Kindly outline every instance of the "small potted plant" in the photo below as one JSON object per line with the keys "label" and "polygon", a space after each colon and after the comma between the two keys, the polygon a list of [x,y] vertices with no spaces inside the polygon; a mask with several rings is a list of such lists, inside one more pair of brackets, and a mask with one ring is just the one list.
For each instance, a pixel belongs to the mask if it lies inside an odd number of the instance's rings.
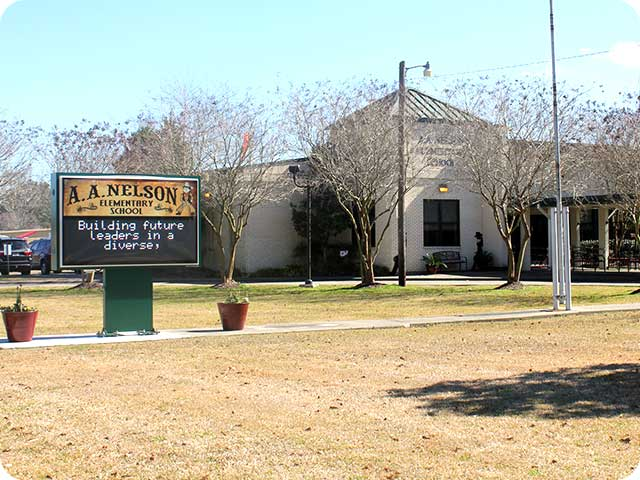
{"label": "small potted plant", "polygon": [[441,269],[448,269],[447,265],[438,257],[431,253],[428,253],[422,257],[425,264],[426,268],[428,274],[432,274],[436,273]]}
{"label": "small potted plant", "polygon": [[474,256],[474,261],[476,269],[481,271],[486,270],[491,266],[493,259],[492,253],[482,250],[477,252]]}
{"label": "small potted plant", "polygon": [[9,342],[27,342],[32,340],[35,328],[38,312],[35,308],[28,307],[22,303],[21,294],[21,286],[17,286],[17,290],[16,301],[13,305],[0,307]]}
{"label": "small potted plant", "polygon": [[249,304],[249,299],[246,293],[241,294],[234,290],[230,290],[227,295],[224,301],[217,303],[218,310],[220,315],[223,330],[227,331],[236,330],[241,330],[244,328],[247,316]]}

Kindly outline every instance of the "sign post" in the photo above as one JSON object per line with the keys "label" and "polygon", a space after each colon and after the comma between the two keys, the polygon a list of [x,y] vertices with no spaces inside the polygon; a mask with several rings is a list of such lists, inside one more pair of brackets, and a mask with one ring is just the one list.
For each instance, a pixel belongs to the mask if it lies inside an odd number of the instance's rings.
{"label": "sign post", "polygon": [[103,330],[99,334],[105,336],[112,335],[125,331],[135,331],[140,334],[154,333],[153,320],[153,298],[152,277],[149,269],[133,268],[105,268],[103,275],[104,302],[103,307]]}
{"label": "sign post", "polygon": [[99,335],[116,335],[120,332],[155,333],[153,325],[153,307],[151,266],[196,266],[200,264],[199,177],[180,177],[125,175],[90,175],[57,173],[52,176],[52,189],[55,197],[52,239],[52,261],[54,269],[104,268],[103,284],[104,290],[103,329]]}
{"label": "sign post", "polygon": [[4,255],[7,259],[7,272],[9,273],[11,272],[10,263],[12,252],[12,247],[11,243],[7,243],[3,244],[3,253]]}

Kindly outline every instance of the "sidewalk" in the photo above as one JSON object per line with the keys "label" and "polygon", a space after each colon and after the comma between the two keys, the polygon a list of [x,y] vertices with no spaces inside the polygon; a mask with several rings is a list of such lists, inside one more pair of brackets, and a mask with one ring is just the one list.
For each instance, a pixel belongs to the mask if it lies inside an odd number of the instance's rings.
{"label": "sidewalk", "polygon": [[427,317],[361,320],[337,321],[323,323],[281,324],[247,326],[243,331],[223,331],[219,329],[188,329],[164,330],[155,335],[138,335],[134,332],[122,334],[114,337],[99,337],[94,334],[79,334],[55,335],[34,337],[33,341],[21,343],[9,343],[6,338],[0,339],[0,349],[43,348],[59,346],[112,344],[116,343],[170,340],[209,336],[249,335],[300,332],[313,332],[318,331],[421,327],[438,324],[454,323],[521,320],[557,316],[574,315],[584,313],[598,313],[632,311],[640,310],[640,303],[593,305],[574,307],[572,311],[560,310],[555,312],[547,309],[505,312]]}

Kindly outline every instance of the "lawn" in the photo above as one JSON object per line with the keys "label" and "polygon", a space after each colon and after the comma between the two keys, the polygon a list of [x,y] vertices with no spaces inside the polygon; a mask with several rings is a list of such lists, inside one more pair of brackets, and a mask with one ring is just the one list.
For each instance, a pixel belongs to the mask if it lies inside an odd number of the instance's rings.
{"label": "lawn", "polygon": [[[394,285],[365,289],[356,289],[342,285],[325,285],[312,289],[274,285],[248,285],[246,290],[251,300],[249,324],[302,323],[365,319],[411,317],[547,308],[551,308],[551,286],[530,286],[520,291],[497,290],[492,286],[413,286],[402,288]],[[93,333],[102,329],[102,292],[46,288],[24,288],[24,302],[37,307],[40,311],[36,334]],[[219,325],[216,303],[224,297],[226,292],[206,286],[157,286],[154,290],[154,324],[156,329],[187,328],[208,328]],[[632,295],[633,287],[575,285],[573,292],[574,305],[639,302],[640,296]],[[14,289],[0,289],[0,305],[13,303]]]}
{"label": "lawn", "polygon": [[640,313],[614,313],[537,320],[473,324],[437,325],[423,328],[204,338],[162,342],[2,351],[0,396],[3,406],[0,421],[0,459],[18,479],[283,479],[621,479],[640,461]]}

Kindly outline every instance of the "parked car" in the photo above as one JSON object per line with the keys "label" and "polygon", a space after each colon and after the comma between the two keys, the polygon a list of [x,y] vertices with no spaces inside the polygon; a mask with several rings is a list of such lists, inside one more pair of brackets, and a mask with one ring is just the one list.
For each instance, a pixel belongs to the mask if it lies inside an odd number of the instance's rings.
{"label": "parked car", "polygon": [[30,275],[32,266],[32,252],[25,239],[15,238],[0,238],[0,273],[6,275],[13,271],[18,271],[23,275]]}
{"label": "parked car", "polygon": [[33,268],[39,269],[44,276],[51,272],[51,239],[46,238],[37,240],[31,243],[32,257],[32,264]]}

